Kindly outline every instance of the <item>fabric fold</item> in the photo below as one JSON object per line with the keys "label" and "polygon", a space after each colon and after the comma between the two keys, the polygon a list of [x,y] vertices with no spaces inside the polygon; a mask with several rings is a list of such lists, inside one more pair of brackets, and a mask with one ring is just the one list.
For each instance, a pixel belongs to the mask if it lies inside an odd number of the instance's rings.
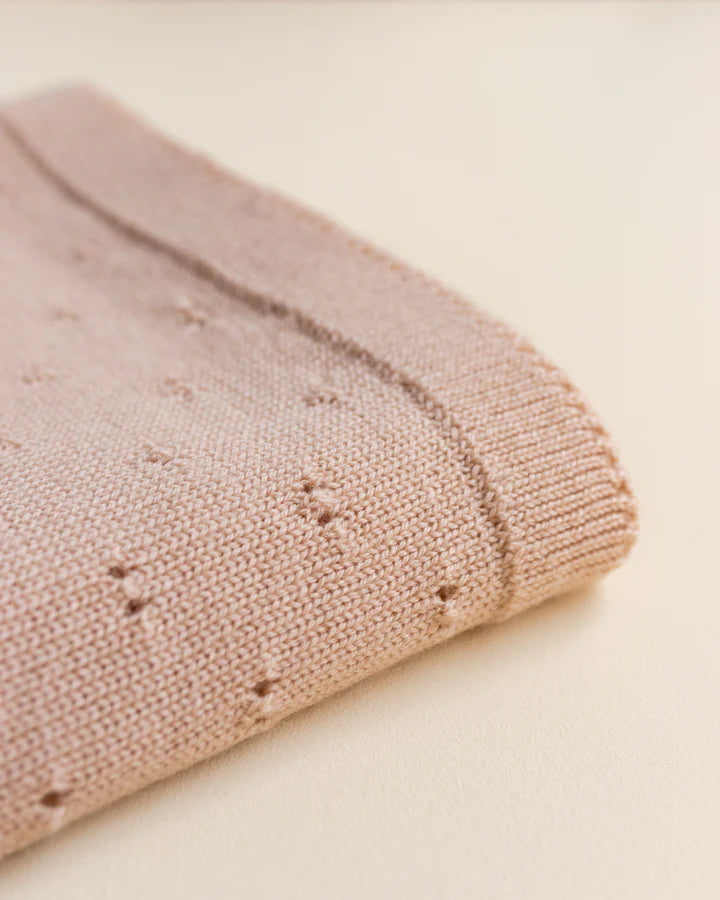
{"label": "fabric fold", "polygon": [[0,303],[4,324],[0,365],[1,578],[1,850],[7,853],[59,826],[273,724],[277,719],[471,626],[501,618],[605,573],[624,559],[635,537],[634,498],[605,431],[567,378],[513,332],[433,281],[291,202],[236,178],[163,138],[93,89],[71,86],[0,107]]}

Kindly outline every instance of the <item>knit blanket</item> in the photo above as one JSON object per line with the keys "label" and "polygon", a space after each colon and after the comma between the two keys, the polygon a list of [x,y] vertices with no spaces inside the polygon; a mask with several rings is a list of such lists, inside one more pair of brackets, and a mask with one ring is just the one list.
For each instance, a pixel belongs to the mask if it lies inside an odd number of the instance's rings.
{"label": "knit blanket", "polygon": [[271,726],[278,720],[420,650],[477,625],[499,620],[605,573],[624,559],[635,537],[635,503],[606,432],[568,379],[513,331],[430,279],[283,197],[239,179],[174,144],[92,89],[71,86],[0,106],[0,853],[12,851],[79,817]]}

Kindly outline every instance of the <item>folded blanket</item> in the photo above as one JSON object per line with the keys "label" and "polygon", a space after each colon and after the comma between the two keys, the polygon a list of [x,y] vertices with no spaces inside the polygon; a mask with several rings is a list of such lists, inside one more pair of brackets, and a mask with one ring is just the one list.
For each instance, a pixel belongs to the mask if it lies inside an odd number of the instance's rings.
{"label": "folded blanket", "polygon": [[0,852],[9,852],[94,809],[271,726],[282,717],[478,623],[496,621],[606,572],[624,558],[635,537],[634,502],[605,432],[567,379],[514,333],[439,285],[288,200],[234,178],[162,137],[92,90],[71,87],[0,107]]}

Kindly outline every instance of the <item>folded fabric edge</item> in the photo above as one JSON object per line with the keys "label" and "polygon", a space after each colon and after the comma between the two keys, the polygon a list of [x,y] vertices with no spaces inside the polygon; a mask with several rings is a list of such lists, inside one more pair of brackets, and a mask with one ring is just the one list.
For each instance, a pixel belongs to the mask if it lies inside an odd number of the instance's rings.
{"label": "folded fabric edge", "polygon": [[[607,431],[568,378],[511,329],[476,309],[461,297],[315,213],[271,191],[254,186],[168,139],[91,87],[74,85],[44,92],[0,109],[0,117],[14,136],[70,197],[107,219],[110,224],[236,293],[242,300],[264,304],[269,312],[292,313],[322,339],[344,343],[349,352],[366,354],[384,375],[405,382],[432,414],[444,419],[448,432],[465,445],[470,467],[481,468],[479,489],[486,493],[490,518],[496,525],[507,582],[494,617],[501,618],[604,573],[624,560],[638,533],[635,501]],[[244,235],[271,255],[279,235],[291,235],[291,259],[284,261],[276,252],[277,278],[243,264],[229,235]],[[499,407],[484,390],[484,376],[509,349],[518,363],[503,386],[493,385],[493,393],[518,399]],[[426,340],[420,359],[407,357],[401,329],[410,327]],[[418,319],[410,324],[382,306],[387,293],[399,296]],[[587,439],[581,452],[569,450],[557,436],[569,429],[580,429]],[[605,490],[595,490],[599,505],[587,502],[588,477],[605,484]],[[476,359],[481,337],[490,349],[487,360]],[[289,292],[284,262],[291,268],[295,287]],[[458,373],[451,381],[446,377],[449,356]],[[566,522],[564,530],[547,531],[547,523]],[[545,562],[527,548],[541,546]],[[202,233],[193,225],[202,220]]]}

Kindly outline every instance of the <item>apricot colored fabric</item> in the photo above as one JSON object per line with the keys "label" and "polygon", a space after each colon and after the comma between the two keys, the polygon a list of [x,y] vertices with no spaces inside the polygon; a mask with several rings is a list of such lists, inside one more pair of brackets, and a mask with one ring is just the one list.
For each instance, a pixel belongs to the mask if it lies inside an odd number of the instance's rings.
{"label": "apricot colored fabric", "polygon": [[7,853],[92,810],[222,749],[390,664],[478,624],[496,621],[608,571],[624,559],[636,535],[634,501],[605,432],[566,377],[509,329],[427,278],[291,202],[220,171],[209,162],[174,145],[89,88],[64,88],[0,107],[0,848]]}

